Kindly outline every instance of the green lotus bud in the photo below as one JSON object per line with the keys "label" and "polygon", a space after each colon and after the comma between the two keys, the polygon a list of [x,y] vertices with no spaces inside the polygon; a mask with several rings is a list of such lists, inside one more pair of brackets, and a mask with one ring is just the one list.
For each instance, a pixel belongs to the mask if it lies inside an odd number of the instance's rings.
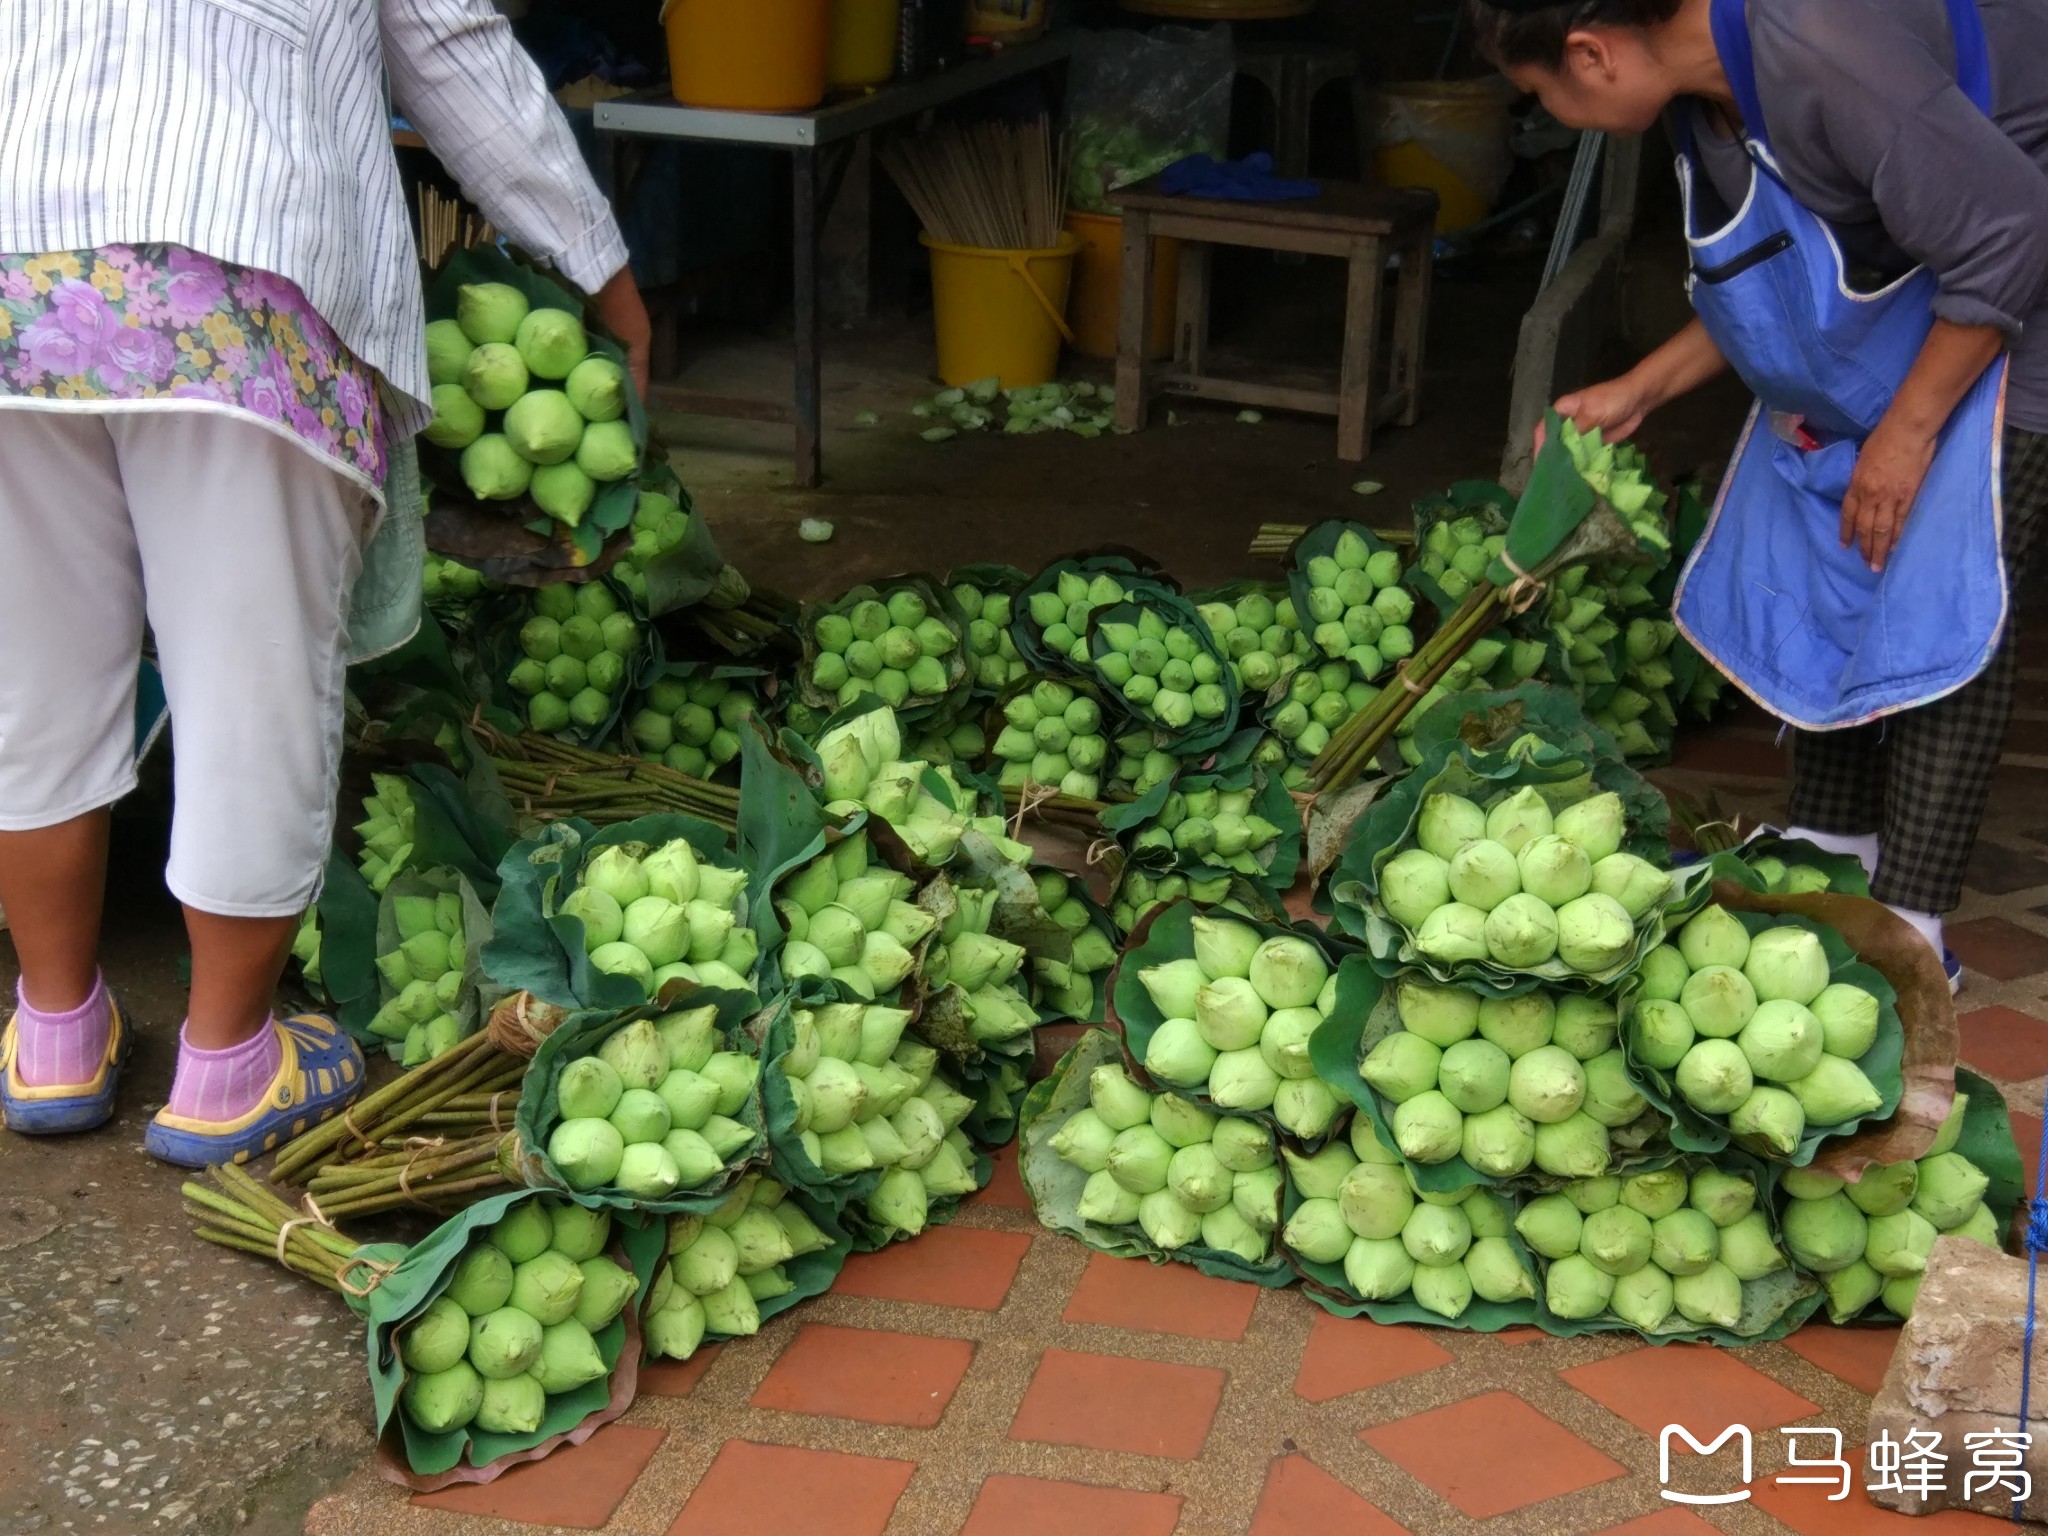
{"label": "green lotus bud", "polygon": [[1647,1102],[1631,1081],[1622,1051],[1617,1049],[1605,1052],[1584,1062],[1586,1092],[1583,1108],[1590,1118],[1611,1129],[1629,1125],[1641,1115]]}
{"label": "green lotus bud", "polygon": [[511,1378],[484,1381],[478,1406],[473,1422],[480,1431],[501,1434],[529,1434],[540,1427],[546,1413],[546,1390],[533,1374],[522,1374]]}
{"label": "green lotus bud", "polygon": [[1465,989],[1439,986],[1413,976],[1404,976],[1397,985],[1397,1005],[1400,1018],[1407,1031],[1439,1047],[1447,1048],[1470,1037],[1477,1028],[1480,1009],[1480,995]]}
{"label": "green lotus bud", "polygon": [[1090,1108],[1084,1107],[1075,1112],[1049,1140],[1054,1151],[1064,1160],[1092,1174],[1105,1168],[1110,1147],[1117,1133]]}
{"label": "green lotus bud", "polygon": [[1667,1070],[1677,1066],[1692,1049],[1696,1036],[1690,1016],[1682,1004],[1651,998],[1638,1000],[1630,1025],[1632,1047],[1636,1056],[1647,1066]]}
{"label": "green lotus bud", "polygon": [[459,1361],[452,1366],[434,1373],[410,1375],[404,1384],[401,1401],[409,1419],[429,1434],[440,1434],[463,1428],[476,1418],[482,1403],[484,1381],[467,1361]]}
{"label": "green lotus bud", "polygon": [[442,319],[430,323],[425,327],[429,382],[437,387],[460,383],[474,345],[456,320]]}
{"label": "green lotus bud", "polygon": [[1107,1171],[1096,1171],[1089,1176],[1078,1199],[1077,1212],[1083,1220],[1105,1226],[1129,1226],[1137,1221],[1141,1197],[1118,1184]]}
{"label": "green lotus bud", "polygon": [[1636,941],[1633,920],[1618,900],[1595,891],[1570,902],[1556,913],[1558,932],[1557,957],[1582,974],[1600,974],[1624,962]]}
{"label": "green lotus bud", "polygon": [[1616,1277],[1638,1270],[1651,1259],[1654,1240],[1653,1224],[1643,1214],[1626,1206],[1618,1204],[1584,1217],[1579,1247],[1580,1254],[1607,1274]]}
{"label": "green lotus bud", "polygon": [[1209,980],[1198,961],[1186,958],[1144,968],[1139,971],[1139,978],[1156,1007],[1167,1018],[1196,1018],[1196,994]]}
{"label": "green lotus bud", "polygon": [[479,501],[515,500],[527,491],[533,467],[520,457],[501,433],[484,433],[462,449],[460,469],[465,485]]}
{"label": "green lotus bud", "polygon": [[508,1305],[529,1315],[545,1328],[573,1314],[581,1294],[583,1275],[576,1263],[557,1250],[550,1249],[515,1267]]}
{"label": "green lotus bud", "polygon": [[1646,955],[1639,973],[1641,985],[1640,994],[1642,998],[1677,1002],[1692,971],[1678,950],[1668,943],[1657,946]]}
{"label": "green lotus bud", "polygon": [[654,1021],[656,1030],[667,1049],[671,1074],[680,1071],[698,1074],[717,1050],[720,1039],[715,1006],[705,1006],[666,1015]]}
{"label": "green lotus bud", "polygon": [[1708,1038],[1697,1043],[1675,1069],[1674,1080],[1681,1094],[1696,1109],[1707,1115],[1729,1115],[1744,1104],[1755,1086],[1752,1072],[1745,1054],[1733,1041]]}
{"label": "green lotus bud", "polygon": [[680,1248],[675,1246],[675,1238],[681,1234],[672,1229],[670,1269],[675,1285],[687,1294],[700,1297],[716,1293],[728,1286],[737,1275],[738,1248],[724,1228],[705,1224],[697,1227],[691,1240]]}
{"label": "green lotus bud", "polygon": [[1360,1064],[1360,1075],[1384,1097],[1398,1104],[1431,1090],[1437,1085],[1444,1053],[1420,1036],[1404,1030],[1390,1033],[1377,1042]]}
{"label": "green lotus bud", "polygon": [[1513,1246],[1502,1235],[1475,1237],[1462,1262],[1472,1294],[1487,1302],[1506,1303],[1534,1297],[1534,1278]]}
{"label": "green lotus bud", "polygon": [[647,877],[636,858],[619,845],[613,844],[603,848],[585,865],[580,884],[584,887],[602,891],[618,904],[621,910],[650,893]]}
{"label": "green lotus bud", "polygon": [[1802,1005],[1813,1001],[1828,984],[1829,961],[1818,937],[1805,929],[1783,926],[1765,930],[1753,937],[1744,965],[1744,973],[1761,1001],[1786,1000]]}
{"label": "green lotus bud", "polygon": [[1809,1167],[1787,1168],[1781,1177],[1781,1189],[1790,1199],[1816,1200],[1846,1189],[1846,1182],[1839,1176]]}
{"label": "green lotus bud", "polygon": [[1673,1277],[1673,1301],[1680,1315],[1693,1323],[1731,1329],[1740,1323],[1742,1311],[1741,1282],[1727,1266],[1718,1262],[1712,1262],[1696,1273]]}
{"label": "green lotus bud", "polygon": [[639,452],[628,424],[622,421],[592,423],[584,429],[575,451],[575,461],[578,467],[595,482],[607,483],[627,478],[639,468]]}
{"label": "green lotus bud", "polygon": [[1456,1320],[1469,1306],[1475,1290],[1464,1265],[1460,1263],[1440,1268],[1418,1267],[1411,1282],[1412,1296],[1418,1305],[1447,1319]]}
{"label": "green lotus bud", "polygon": [[1781,1217],[1785,1245],[1795,1263],[1817,1274],[1827,1275],[1863,1257],[1868,1237],[1868,1222],[1844,1193],[1839,1192],[1816,1199],[1794,1199],[1788,1202]]}
{"label": "green lotus bud", "polygon": [[1525,1171],[1535,1159],[1536,1128],[1533,1122],[1510,1105],[1504,1104],[1466,1118],[1461,1129],[1460,1151],[1466,1162],[1481,1173],[1494,1178],[1512,1177]]}
{"label": "green lotus bud", "polygon": [[1120,1132],[1113,1140],[1105,1161],[1105,1168],[1120,1185],[1136,1194],[1146,1195],[1165,1188],[1174,1148],[1148,1124],[1140,1124]]}
{"label": "green lotus bud", "polygon": [[1532,1198],[1515,1219],[1515,1229],[1532,1250],[1548,1259],[1557,1260],[1578,1252],[1583,1234],[1584,1216],[1564,1194],[1547,1194]]}
{"label": "green lotus bud", "polygon": [[1551,907],[1558,907],[1585,894],[1592,884],[1592,864],[1578,845],[1554,835],[1531,839],[1515,858],[1523,890]]}
{"label": "green lotus bud", "polygon": [[521,457],[536,465],[559,465],[575,454],[584,432],[584,423],[564,394],[556,390],[536,389],[517,398],[504,413],[503,431],[508,442]]}
{"label": "green lotus bud", "polygon": [[1830,1318],[1838,1324],[1848,1321],[1878,1299],[1886,1284],[1885,1279],[1860,1258],[1823,1277],[1822,1282],[1828,1298]]}
{"label": "green lotus bud", "polygon": [[1592,892],[1611,897],[1632,920],[1639,920],[1669,897],[1672,886],[1670,874],[1631,854],[1615,853],[1600,860],[1591,867],[1590,886]]}
{"label": "green lotus bud", "polygon": [[1852,1060],[1860,1059],[1875,1041],[1880,1013],[1879,999],[1862,989],[1845,983],[1837,983],[1826,987],[1811,1001],[1810,1010],[1821,1026],[1824,1050],[1829,1054]]}
{"label": "green lotus bud", "polygon": [[462,384],[477,406],[488,411],[506,410],[523,398],[529,383],[528,369],[516,349],[507,344],[490,343],[477,346],[465,366]]}
{"label": "green lotus bud", "polygon": [[1238,1051],[1256,1046],[1268,1016],[1268,1007],[1249,980],[1226,976],[1203,985],[1196,992],[1195,1019],[1203,1039],[1218,1052]]}
{"label": "green lotus bud", "polygon": [[542,1345],[542,1325],[531,1316],[515,1307],[507,1306],[474,1320],[471,1325],[468,1360],[480,1376],[488,1380],[503,1379],[523,1373],[535,1363]]}
{"label": "green lotus bud", "polygon": [[[1489,954],[1497,964],[1514,969],[1531,969],[1544,963],[1556,952],[1559,934],[1557,916],[1536,896],[1523,893],[1507,897],[1488,914],[1483,930]],[[1471,845],[1475,849],[1490,846],[1482,843]]]}
{"label": "green lotus bud", "polygon": [[[700,1129],[672,1128],[659,1143],[677,1169],[676,1188],[688,1190],[702,1188],[722,1173],[728,1158],[751,1146],[755,1138],[752,1130],[715,1115],[707,1118]],[[723,1129],[735,1130],[738,1135],[719,1134]],[[720,1135],[716,1143],[711,1137]]]}
{"label": "green lotus bud", "polygon": [[615,421],[626,415],[627,397],[624,371],[608,358],[588,355],[566,374],[563,390],[578,413],[587,421],[594,423]]}
{"label": "green lotus bud", "polygon": [[1355,1238],[1343,1258],[1347,1285],[1365,1300],[1391,1300],[1408,1292],[1412,1288],[1417,1266],[1400,1239],[1379,1240]]}
{"label": "green lotus bud", "polygon": [[1314,1006],[1280,1008],[1269,1016],[1259,1038],[1258,1047],[1267,1064],[1283,1078],[1307,1080],[1315,1076],[1314,1066],[1309,1057],[1309,1043],[1315,1031],[1322,1024],[1323,1016]]}
{"label": "green lotus bud", "polygon": [[[398,1340],[401,1358],[408,1372],[415,1376],[436,1374],[448,1370],[465,1359],[470,1343],[470,1317],[457,1302],[445,1294],[435,1300],[399,1333]],[[482,1250],[495,1253],[495,1249]]]}
{"label": "green lotus bud", "polygon": [[1616,1277],[1607,1308],[1623,1321],[1645,1334],[1655,1333],[1674,1311],[1674,1282],[1670,1276],[1654,1265],[1647,1264]]}
{"label": "green lotus bud", "polygon": [[1755,1208],[1756,1192],[1753,1182],[1745,1175],[1730,1173],[1708,1166],[1695,1172],[1690,1180],[1689,1203],[1724,1229],[1743,1219]]}
{"label": "green lotus bud", "polygon": [[1654,1237],[1651,1258],[1656,1265],[1674,1276],[1696,1275],[1719,1256],[1719,1230],[1705,1214],[1688,1208],[1674,1211],[1656,1220],[1653,1225]]}
{"label": "green lotus bud", "polygon": [[1881,1295],[1885,1307],[1901,1318],[1910,1318],[1914,1309],[1922,1277],[1916,1275],[1885,1280]]}
{"label": "green lotus bud", "polygon": [[1559,812],[1554,821],[1554,834],[1583,850],[1590,863],[1596,864],[1618,852],[1626,832],[1626,815],[1619,796],[1611,792],[1603,792],[1589,797]]}
{"label": "green lotus bud", "polygon": [[[1802,1005],[1788,999],[1763,1000],[1736,1038],[1757,1077],[1786,1083],[1806,1076],[1816,1067],[1823,1050],[1823,1031],[1817,1018]],[[1759,951],[1752,947],[1752,961]]]}
{"label": "green lotus bud", "polygon": [[1175,1149],[1208,1144],[1220,1118],[1188,1100],[1172,1094],[1161,1094],[1153,1099],[1149,1124]]}
{"label": "green lotus bud", "polygon": [[668,1046],[651,1020],[641,1019],[628,1024],[612,1033],[599,1047],[598,1058],[614,1070],[623,1088],[652,1089],[658,1087],[669,1071]]}
{"label": "green lotus bud", "polygon": [[1459,902],[1451,902],[1434,910],[1415,933],[1414,945],[1419,952],[1440,964],[1450,965],[1483,960],[1488,956],[1484,928],[1487,914],[1479,909]]}
{"label": "green lotus bud", "polygon": [[1221,1108],[1236,1110],[1262,1110],[1273,1104],[1282,1080],[1266,1062],[1256,1047],[1220,1053],[1209,1075],[1209,1097]]}
{"label": "green lotus bud", "polygon": [[570,1188],[583,1191],[612,1185],[619,1174],[625,1151],[625,1144],[618,1130],[605,1120],[591,1119],[564,1120],[555,1128],[548,1142],[548,1156]]}
{"label": "green lotus bud", "polygon": [[1232,1208],[1256,1231],[1268,1234],[1278,1228],[1285,1182],[1281,1169],[1276,1165],[1259,1169],[1234,1172],[1233,1179]]}
{"label": "green lotus bud", "polygon": [[1946,1231],[1967,1219],[1988,1188],[1988,1176],[1966,1157],[1950,1150],[1920,1160],[1918,1183],[1910,1208],[1938,1229]]}
{"label": "green lotus bud", "polygon": [[1681,996],[1681,1003],[1697,1034],[1708,1038],[1733,1039],[1755,1014],[1757,1003],[1752,985],[1742,973],[1729,967],[1710,965],[1695,970],[1686,983]]}
{"label": "green lotus bud", "polygon": [[679,1165],[661,1143],[635,1143],[625,1146],[614,1181],[617,1188],[638,1199],[655,1200],[664,1198],[679,1186],[681,1176]]}
{"label": "green lotus bud", "polygon": [[727,1230],[734,1243],[738,1255],[737,1272],[743,1277],[761,1274],[795,1257],[795,1251],[787,1233],[772,1211],[751,1207],[739,1215]]}
{"label": "green lotus bud", "polygon": [[1217,1121],[1212,1138],[1212,1145],[1220,1161],[1234,1172],[1246,1172],[1273,1166],[1276,1156],[1271,1132],[1255,1120],[1224,1116]]}
{"label": "green lotus bud", "polygon": [[1806,1121],[1809,1125],[1834,1126],[1873,1113],[1882,1107],[1883,1097],[1857,1065],[1841,1058],[1823,1054],[1810,1074],[1785,1085],[1803,1108]]}
{"label": "green lotus bud", "polygon": [[531,310],[519,324],[514,342],[534,377],[555,380],[566,379],[574,368],[587,357],[590,348],[579,317],[559,309],[544,308]]}
{"label": "green lotus bud", "polygon": [[1556,1011],[1554,1002],[1545,994],[1532,992],[1517,997],[1481,999],[1477,1012],[1477,1027],[1480,1035],[1498,1046],[1513,1060],[1551,1042]]}
{"label": "green lotus bud", "polygon": [[1750,941],[1748,932],[1737,918],[1716,904],[1705,908],[1686,923],[1679,937],[1679,947],[1686,964],[1694,971],[1711,966],[1741,969],[1747,957]]}
{"label": "green lotus bud", "polygon": [[1340,1142],[1332,1142],[1310,1156],[1284,1147],[1282,1151],[1288,1172],[1296,1189],[1305,1198],[1338,1198],[1345,1178],[1359,1161],[1349,1147]]}
{"label": "green lotus bud", "polygon": [[1485,1039],[1463,1039],[1443,1050],[1436,1071],[1436,1084],[1453,1105],[1465,1115],[1479,1115],[1497,1107],[1507,1100],[1512,1062],[1500,1047]]}
{"label": "green lotus bud", "polygon": [[[722,1290],[702,1298],[707,1333],[723,1337],[749,1337],[758,1332],[760,1325],[759,1310],[745,1279],[737,1277]],[[870,1196],[870,1215],[874,1212],[875,1198]],[[890,1226],[890,1222],[876,1218],[879,1225]],[[907,1227],[891,1229],[909,1231]],[[915,1175],[906,1176],[914,1182]]]}
{"label": "green lotus bud", "polygon": [[1250,960],[1249,980],[1256,993],[1272,1009],[1308,1008],[1314,1004],[1331,971],[1321,952],[1308,940],[1290,935],[1270,937],[1257,947]]}
{"label": "green lotus bud", "polygon": [[1197,915],[1191,923],[1195,960],[1207,978],[1247,977],[1252,959],[1261,942],[1259,932],[1244,923]]}
{"label": "green lotus bud", "polygon": [[1994,1248],[2002,1248],[2003,1242],[1997,1218],[1981,1200],[1963,1222],[1946,1230],[1945,1234],[1976,1241]]}
{"label": "green lotus bud", "polygon": [[1490,911],[1520,890],[1520,878],[1515,857],[1504,845],[1486,838],[1465,844],[1449,863],[1447,877],[1450,893],[1455,900],[1482,911]]}
{"label": "green lotus bud", "polygon": [[1589,1176],[1577,1179],[1563,1189],[1563,1194],[1585,1215],[1612,1207],[1620,1202],[1621,1180],[1614,1176]]}
{"label": "green lotus bud", "polygon": [[1441,1268],[1456,1264],[1463,1258],[1472,1241],[1471,1222],[1460,1207],[1421,1203],[1415,1207],[1401,1231],[1401,1242],[1408,1254],[1420,1268]]}
{"label": "green lotus bud", "polygon": [[[505,1305],[510,1296],[514,1263],[493,1240],[467,1249],[456,1264],[444,1297],[457,1305],[470,1317],[483,1316]],[[463,1348],[466,1353],[468,1337],[465,1326]]]}
{"label": "green lotus bud", "polygon": [[1268,1256],[1268,1245],[1264,1236],[1243,1219],[1232,1204],[1204,1215],[1201,1220],[1200,1245],[1219,1251],[1234,1253],[1249,1264],[1263,1264]]}
{"label": "green lotus bud", "polygon": [[1232,1178],[1229,1170],[1224,1169],[1207,1142],[1182,1146],[1174,1152],[1168,1166],[1166,1187],[1183,1206],[1199,1215],[1220,1208],[1229,1203],[1232,1191]]}
{"label": "green lotus bud", "polygon": [[1607,1310],[1615,1288],[1615,1279],[1580,1254],[1570,1254],[1552,1263],[1545,1278],[1545,1304],[1553,1315],[1569,1320],[1582,1320],[1596,1317]]}
{"label": "green lotus bud", "polygon": [[759,1069],[759,1063],[751,1057],[732,1052],[720,1051],[708,1058],[701,1070],[701,1074],[719,1086],[719,1097],[716,1114],[726,1116],[736,1114],[751,1095]]}
{"label": "green lotus bud", "polygon": [[1787,1267],[1787,1261],[1772,1237],[1767,1219],[1762,1212],[1753,1211],[1719,1231],[1718,1258],[1741,1282],[1755,1280]]}
{"label": "green lotus bud", "polygon": [[1090,1102],[1096,1113],[1112,1131],[1119,1132],[1149,1123],[1152,1096],[1131,1081],[1120,1064],[1108,1063],[1093,1069],[1089,1080]]}
{"label": "green lotus bud", "polygon": [[486,423],[485,411],[460,384],[451,382],[433,386],[431,394],[434,417],[422,434],[434,445],[452,450],[464,448],[478,439]]}
{"label": "green lotus bud", "polygon": [[1310,1140],[1317,1139],[1330,1132],[1349,1105],[1328,1085],[1313,1077],[1281,1079],[1275,1091],[1271,1112],[1283,1129],[1295,1136]]}
{"label": "green lotus bud", "polygon": [[1574,1178],[1595,1177],[1605,1172],[1610,1163],[1611,1148],[1606,1128],[1581,1110],[1562,1122],[1535,1125],[1535,1164],[1538,1169],[1559,1177]]}
{"label": "green lotus bud", "polygon": [[1454,794],[1436,793],[1425,796],[1416,825],[1416,839],[1420,846],[1448,864],[1467,843],[1486,837],[1486,815],[1475,803]]}
{"label": "green lotus bud", "polygon": [[1403,1101],[1397,1107],[1392,1118],[1391,1127],[1396,1143],[1404,1156],[1417,1163],[1441,1163],[1459,1155],[1462,1147],[1464,1121],[1456,1108],[1439,1092],[1431,1090]]}
{"label": "green lotus bud", "polygon": [[457,293],[456,324],[472,343],[511,343],[529,310],[529,302],[518,288],[502,283],[462,284]]}
{"label": "green lotus bud", "polygon": [[668,1134],[671,1126],[671,1116],[665,1099],[656,1091],[635,1088],[624,1090],[609,1119],[627,1145],[659,1141]]}
{"label": "green lotus bud", "polygon": [[1675,1169],[1666,1169],[1626,1177],[1621,1182],[1619,1203],[1641,1213],[1653,1222],[1685,1206],[1689,1191],[1689,1181],[1684,1173]]}
{"label": "green lotus bud", "polygon": [[[1379,1239],[1398,1237],[1417,1204],[1399,1167],[1380,1164],[1358,1164],[1347,1173],[1338,1188],[1335,1203],[1347,1228],[1345,1247],[1350,1235]],[[1343,1257],[1341,1248],[1326,1263]]]}
{"label": "green lotus bud", "polygon": [[1571,1117],[1579,1111],[1585,1098],[1585,1073],[1576,1058],[1554,1045],[1543,1045],[1523,1055],[1512,1063],[1507,1098],[1516,1110],[1538,1124],[1555,1124]]}
{"label": "green lotus bud", "polygon": [[1138,1222],[1148,1239],[1163,1250],[1172,1251],[1194,1242],[1201,1233],[1201,1216],[1180,1203],[1170,1191],[1162,1189],[1140,1198]]}
{"label": "green lotus bud", "polygon": [[1552,1042],[1582,1061],[1587,1061],[1608,1051],[1614,1046],[1617,1033],[1617,1017],[1612,1003],[1605,999],[1579,994],[1567,994],[1557,1000]]}
{"label": "green lotus bud", "polygon": [[[515,1265],[526,1262],[547,1249],[552,1242],[552,1219],[546,1207],[538,1198],[516,1204],[489,1230],[488,1241]],[[473,1317],[479,1315],[479,1310],[465,1306]]]}
{"label": "green lotus bud", "polygon": [[701,1300],[686,1292],[676,1291],[668,1305],[656,1309],[650,1306],[644,1326],[644,1336],[647,1353],[652,1358],[689,1359],[702,1342],[706,1324],[705,1312]]}
{"label": "green lotus bud", "polygon": [[1510,853],[1519,853],[1524,845],[1537,838],[1551,835],[1554,830],[1553,815],[1537,788],[1525,785],[1495,803],[1487,813],[1485,837],[1505,846]]}

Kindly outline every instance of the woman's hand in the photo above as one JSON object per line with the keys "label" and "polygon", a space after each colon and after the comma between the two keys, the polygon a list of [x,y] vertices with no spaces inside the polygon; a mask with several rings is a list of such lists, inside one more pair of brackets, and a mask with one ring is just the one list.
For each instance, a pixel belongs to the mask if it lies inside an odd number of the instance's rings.
{"label": "woman's hand", "polygon": [[1873,572],[1881,571],[1897,543],[1935,454],[1935,436],[1904,423],[1897,414],[1887,414],[1863,445],[1843,501],[1839,538],[1843,547],[1857,546]]}
{"label": "woman's hand", "polygon": [[[1572,422],[1582,433],[1598,428],[1606,441],[1614,441],[1631,437],[1650,410],[1660,403],[1633,372],[1566,395],[1556,401],[1555,408],[1560,416]],[[1538,444],[1540,448],[1542,428],[1539,423]]]}
{"label": "woman's hand", "polygon": [[644,402],[649,385],[651,322],[629,266],[620,268],[592,297],[599,318],[626,349],[629,371]]}

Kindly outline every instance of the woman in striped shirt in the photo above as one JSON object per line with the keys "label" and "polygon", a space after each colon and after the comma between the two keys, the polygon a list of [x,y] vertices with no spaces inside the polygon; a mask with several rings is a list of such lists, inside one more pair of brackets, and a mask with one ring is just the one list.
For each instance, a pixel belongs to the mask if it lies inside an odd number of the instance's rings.
{"label": "woman in striped shirt", "polygon": [[[97,969],[110,805],[134,786],[136,673],[145,620],[154,635],[174,729],[176,801],[166,882],[185,908],[192,953],[191,996],[168,1102],[145,1135],[151,1153],[188,1166],[246,1159],[337,1110],[360,1089],[362,1056],[329,1019],[274,1017],[271,1000],[297,920],[315,896],[332,832],[346,661],[406,635],[353,591],[380,523],[390,445],[430,419],[419,277],[388,125],[394,102],[495,225],[588,292],[643,376],[647,325],[619,232],[539,74],[487,0],[0,0],[0,491],[0,665],[0,895],[21,964],[16,1010],[0,1046],[0,1107],[11,1130],[32,1134],[89,1129],[109,1119],[132,1033]],[[417,514],[397,506],[378,540],[413,552],[394,578],[417,604]]]}

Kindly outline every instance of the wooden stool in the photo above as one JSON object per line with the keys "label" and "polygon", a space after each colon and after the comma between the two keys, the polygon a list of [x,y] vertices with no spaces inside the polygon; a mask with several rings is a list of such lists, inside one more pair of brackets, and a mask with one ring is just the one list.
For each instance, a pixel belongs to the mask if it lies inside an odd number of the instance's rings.
{"label": "wooden stool", "polygon": [[[1145,427],[1153,396],[1159,392],[1337,417],[1339,459],[1356,462],[1367,457],[1373,425],[1390,420],[1409,426],[1417,419],[1430,287],[1436,196],[1432,191],[1325,182],[1315,199],[1258,203],[1163,195],[1154,180],[1116,194],[1124,218],[1116,408],[1118,425],[1130,431]],[[1335,392],[1220,378],[1206,372],[1212,247],[1219,244],[1345,258],[1349,267],[1340,377]],[[1156,237],[1172,237],[1184,242],[1173,361],[1164,367],[1145,358]],[[1383,275],[1389,253],[1399,256],[1392,344],[1384,390],[1373,389]]]}

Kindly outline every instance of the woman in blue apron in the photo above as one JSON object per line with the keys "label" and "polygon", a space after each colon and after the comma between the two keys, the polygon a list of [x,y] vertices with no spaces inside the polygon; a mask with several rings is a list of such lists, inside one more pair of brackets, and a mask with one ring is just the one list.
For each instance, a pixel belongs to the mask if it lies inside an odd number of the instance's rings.
{"label": "woman in blue apron", "polygon": [[1557,402],[1578,425],[1625,437],[1655,408],[1731,367],[1757,395],[1707,530],[1682,576],[1675,612],[1682,631],[1747,694],[1794,729],[1794,830],[1872,867],[1874,892],[1942,949],[1941,916],[1956,906],[2011,712],[2017,667],[2011,610],[2048,501],[2048,67],[2048,0],[1467,0],[1481,47],[1565,124],[1634,133],[1665,119],[1678,150],[1695,321],[1626,374]]}

